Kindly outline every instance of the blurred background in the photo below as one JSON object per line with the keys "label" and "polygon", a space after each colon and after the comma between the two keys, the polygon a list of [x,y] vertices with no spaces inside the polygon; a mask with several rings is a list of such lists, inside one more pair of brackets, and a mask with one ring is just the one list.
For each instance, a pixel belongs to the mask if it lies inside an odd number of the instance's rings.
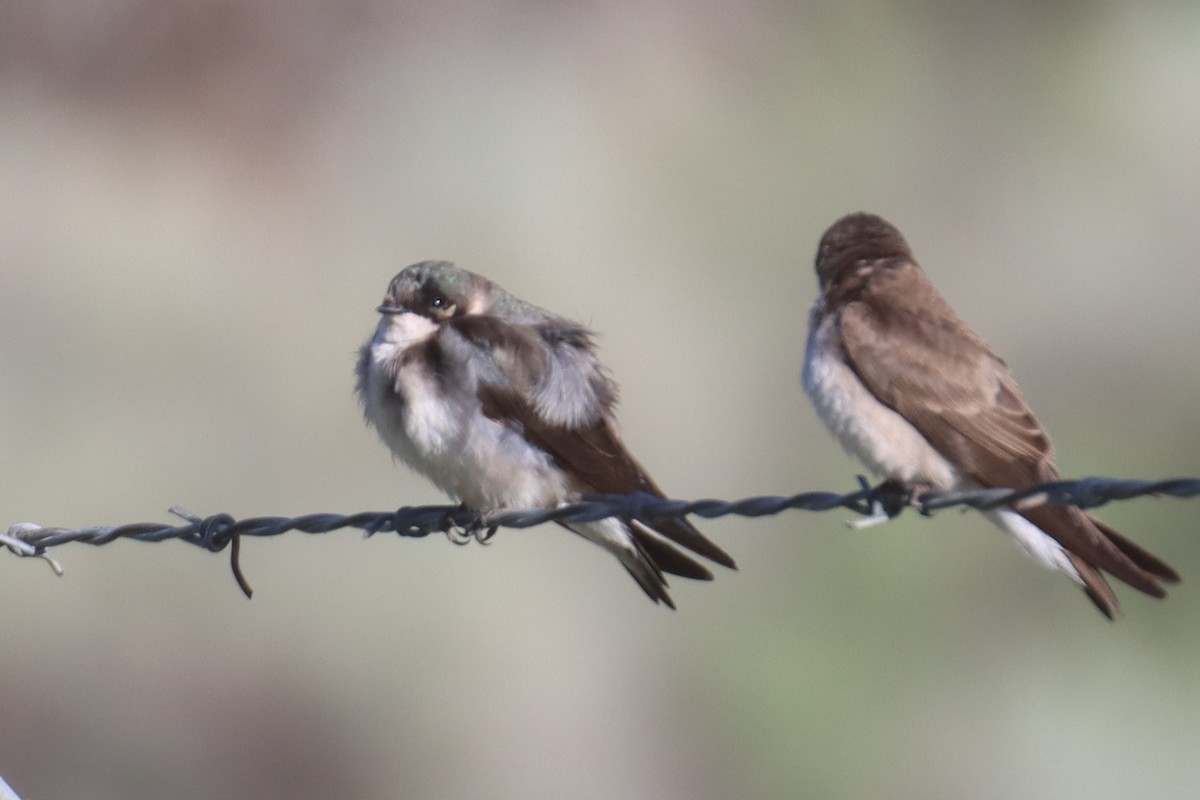
{"label": "blurred background", "polygon": [[[72,526],[169,519],[167,506],[245,516],[377,510],[444,499],[398,463],[363,423],[352,389],[354,359],[391,275],[418,259],[449,258],[600,332],[600,352],[622,385],[626,442],[672,495],[691,498],[853,489],[858,468],[823,430],[798,387],[817,238],[842,213],[869,209],[897,223],[948,300],[1006,357],[1057,445],[1063,474],[1156,477],[1200,474],[1198,299],[1200,295],[1200,7],[1194,4],[794,3],[442,3],[45,0],[0,6],[0,521]],[[839,512],[702,524],[740,563],[708,585],[674,580],[677,613],[651,605],[609,555],[558,528],[502,532],[490,547],[340,533],[246,541],[241,560],[256,594],[247,602],[220,557],[177,543],[60,547],[61,580],[38,560],[0,559],[0,773],[23,798],[723,798],[734,797],[1113,798],[1191,795],[1200,779],[1200,652],[1196,502],[1146,499],[1106,507],[1101,516],[1177,567],[1186,581],[1161,604],[1119,586],[1125,617],[1110,625],[1069,581],[1040,569],[977,516],[949,512],[852,533]]]}

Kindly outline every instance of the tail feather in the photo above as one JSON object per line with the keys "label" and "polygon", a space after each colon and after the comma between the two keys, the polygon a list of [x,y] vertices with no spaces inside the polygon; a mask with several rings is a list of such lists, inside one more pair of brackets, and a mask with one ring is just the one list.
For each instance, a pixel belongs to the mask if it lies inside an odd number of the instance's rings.
{"label": "tail feather", "polygon": [[634,552],[627,557],[624,553],[617,555],[620,562],[652,601],[661,602],[674,611],[676,607],[667,589],[668,585],[662,572],[638,542],[634,539]]}
{"label": "tail feather", "polygon": [[[1118,534],[1114,540],[1086,514],[1076,507],[1044,505],[1029,509],[1021,509],[1019,513],[1059,543],[1074,557],[1085,561],[1096,569],[1102,570],[1144,593],[1157,598],[1165,597],[1166,592],[1158,582],[1158,577],[1153,570],[1146,569],[1121,546],[1133,544]],[[1158,566],[1167,566],[1154,559]],[[1140,548],[1136,548],[1139,553],[1147,555]]]}
{"label": "tail feather", "polygon": [[678,549],[654,530],[646,527],[637,521],[631,521],[630,527],[634,537],[652,562],[663,572],[692,579],[711,581],[714,577],[711,571],[693,559],[686,553]]}
{"label": "tail feather", "polygon": [[1089,598],[1106,617],[1114,619],[1120,608],[1116,597],[1104,576],[1105,572],[1152,597],[1163,598],[1167,593],[1159,581],[1174,583],[1179,580],[1177,573],[1162,561],[1114,530],[1075,507],[1041,506],[1022,510],[1000,509],[984,512],[987,517],[1010,533],[1033,558],[1046,566],[1067,573],[1081,585]]}
{"label": "tail feather", "polygon": [[688,523],[678,520],[673,524],[652,528],[634,520],[608,518],[593,522],[564,524],[569,529],[613,554],[652,600],[663,603],[674,610],[675,606],[667,590],[668,586],[664,573],[699,580],[713,580],[712,572],[679,547],[687,547],[697,553],[731,568],[736,568],[731,558]]}
{"label": "tail feather", "polygon": [[612,553],[648,596],[654,601],[663,603],[672,609],[676,608],[667,590],[667,584],[663,571],[625,522],[614,518],[607,518],[595,522],[563,524],[566,528]]}
{"label": "tail feather", "polygon": [[659,535],[712,561],[728,568],[736,570],[736,563],[727,553],[707,538],[686,519],[680,518],[660,523],[653,528]]}
{"label": "tail feather", "polygon": [[1110,620],[1114,620],[1118,612],[1119,605],[1114,593],[1101,573],[1090,564],[1075,554],[1067,552],[1067,557],[1075,569],[1085,593],[1101,613]]}
{"label": "tail feather", "polygon": [[1139,567],[1158,579],[1168,583],[1180,583],[1180,577],[1176,571],[1160,559],[1115,530],[1088,514],[1089,521],[1097,527],[1119,550]]}

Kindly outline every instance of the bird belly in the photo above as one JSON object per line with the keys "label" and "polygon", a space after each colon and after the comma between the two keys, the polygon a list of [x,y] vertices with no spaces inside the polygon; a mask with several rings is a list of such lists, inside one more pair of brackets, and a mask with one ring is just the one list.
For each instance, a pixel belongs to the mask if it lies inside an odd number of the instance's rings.
{"label": "bird belly", "polygon": [[393,377],[382,359],[371,359],[364,400],[367,416],[395,456],[451,496],[480,511],[551,506],[568,498],[570,492],[565,476],[546,453],[528,442],[521,434],[483,415],[474,386],[446,387],[434,372],[417,363],[404,364]]}
{"label": "bird belly", "polygon": [[458,457],[448,464],[447,476],[452,487],[449,491],[471,507],[480,510],[535,508],[553,506],[568,499],[572,493],[566,476],[546,452],[528,442],[523,436],[479,412],[471,420]]}
{"label": "bird belly", "polygon": [[958,471],[934,449],[920,432],[899,414],[879,401],[845,362],[838,347],[836,319],[830,315],[810,331],[801,381],[819,417],[847,451],[859,459],[875,474],[910,485],[923,485],[942,490],[956,488],[962,480]]}

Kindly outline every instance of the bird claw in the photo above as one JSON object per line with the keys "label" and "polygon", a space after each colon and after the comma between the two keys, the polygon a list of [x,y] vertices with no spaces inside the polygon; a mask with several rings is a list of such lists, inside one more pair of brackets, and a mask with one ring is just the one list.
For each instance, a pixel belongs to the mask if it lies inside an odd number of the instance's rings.
{"label": "bird claw", "polygon": [[457,545],[465,545],[475,541],[482,545],[489,545],[499,526],[486,527],[481,525],[473,527],[454,526],[446,531],[446,535],[451,542]]}
{"label": "bird claw", "polygon": [[[871,489],[868,497],[870,512],[859,518],[847,521],[847,526],[856,530],[872,527],[885,523],[897,516],[906,508],[915,508],[926,514],[921,498],[929,491],[929,487],[923,485],[909,486],[890,479]],[[860,482],[867,489],[866,479],[860,476]]]}
{"label": "bird claw", "polygon": [[453,526],[444,531],[450,542],[456,545],[461,546],[467,545],[474,537],[473,532],[464,527],[458,526]]}
{"label": "bird claw", "polygon": [[[489,545],[499,526],[489,524],[489,514],[483,512],[464,524],[454,522],[452,517],[445,531],[447,537],[452,543],[460,546],[475,541],[482,545]],[[466,514],[469,510],[465,504],[459,507],[458,511]]]}

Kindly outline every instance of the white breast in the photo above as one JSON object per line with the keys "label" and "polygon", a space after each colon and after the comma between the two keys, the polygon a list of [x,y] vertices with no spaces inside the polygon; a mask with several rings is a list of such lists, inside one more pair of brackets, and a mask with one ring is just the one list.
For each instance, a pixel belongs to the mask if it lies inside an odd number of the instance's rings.
{"label": "white breast", "polygon": [[422,362],[403,363],[403,353],[438,333],[437,325],[415,314],[397,314],[383,322],[372,341],[364,397],[366,414],[392,452],[409,466],[427,477],[442,490],[478,510],[550,506],[567,498],[569,491],[565,477],[545,452],[531,445],[520,433],[485,416],[480,409],[474,370],[462,369],[453,374],[466,384],[447,388]]}
{"label": "white breast", "polygon": [[877,400],[843,359],[838,340],[837,318],[829,314],[815,327],[810,324],[802,382],[820,418],[848,452],[855,456],[876,474],[911,485],[920,484],[944,490],[960,486],[960,477],[956,469],[932,447],[924,437],[904,418]]}

